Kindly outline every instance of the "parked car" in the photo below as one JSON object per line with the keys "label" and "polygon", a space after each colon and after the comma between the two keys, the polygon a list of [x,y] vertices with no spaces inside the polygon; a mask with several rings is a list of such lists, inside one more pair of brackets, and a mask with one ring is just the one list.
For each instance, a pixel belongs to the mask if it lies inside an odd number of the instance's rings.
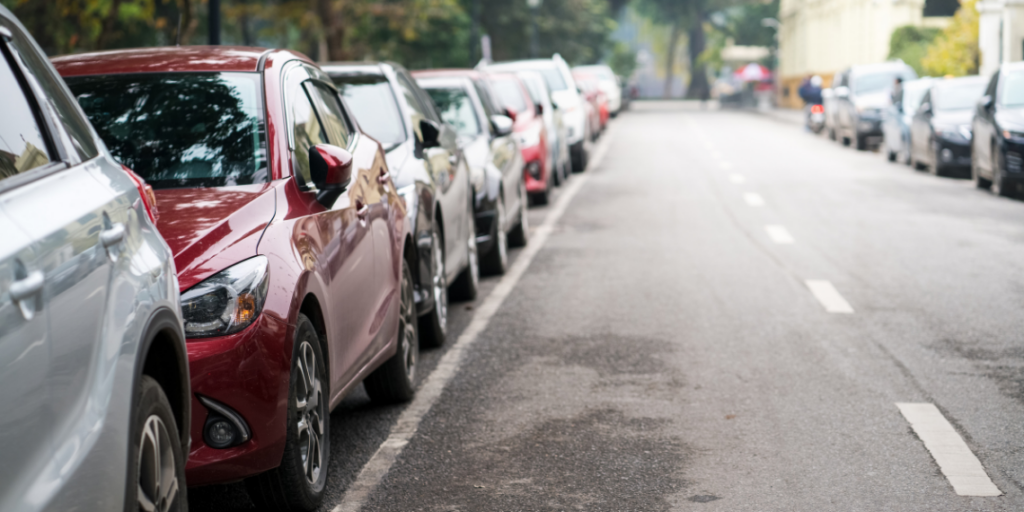
{"label": "parked car", "polygon": [[551,162],[554,181],[556,186],[560,185],[569,178],[570,173],[572,172],[565,127],[560,111],[556,109],[551,99],[550,92],[543,78],[539,73],[531,71],[522,71],[516,73],[529,92],[531,100],[540,107],[539,112],[544,121],[547,140],[549,158]]}
{"label": "parked car", "polygon": [[972,157],[972,178],[978,188],[990,188],[996,195],[1014,195],[1024,181],[1024,63],[1017,62],[1002,65],[990,80],[984,94],[978,102],[973,120]]}
{"label": "parked car", "polygon": [[896,161],[909,165],[911,161],[910,140],[910,126],[923,97],[931,86],[932,79],[926,77],[921,79],[904,82],[902,86],[902,97],[899,101],[891,103],[883,112],[882,126],[883,136],[883,143],[882,148],[889,161]]}
{"label": "parked car", "polygon": [[569,68],[560,55],[556,54],[550,59],[538,59],[506,62],[486,65],[486,70],[499,72],[536,71],[542,75],[551,91],[552,99],[562,113],[563,120],[567,127],[567,135],[573,170],[575,172],[582,172],[586,169],[590,148],[590,136],[585,101],[578,90]]}
{"label": "parked car", "polygon": [[574,72],[574,78],[578,86],[586,99],[593,107],[594,122],[592,124],[591,133],[593,140],[596,140],[605,129],[610,118],[610,114],[609,103],[606,95],[600,87],[597,79],[591,75],[581,72]]}
{"label": "parked car", "polygon": [[483,254],[482,267],[487,273],[503,274],[508,266],[508,246],[525,246],[528,238],[527,194],[523,158],[513,131],[513,121],[500,111],[485,75],[472,70],[435,70],[414,72],[413,76],[437,106],[443,119],[456,130],[470,169],[473,194],[477,243]]}
{"label": "parked car", "polygon": [[882,139],[881,118],[881,111],[890,103],[892,86],[898,76],[905,82],[918,78],[915,71],[900,60],[886,63],[854,66],[837,74],[833,79],[832,96],[825,105],[826,113],[832,106],[833,112],[833,128],[837,137],[846,145],[852,144],[859,150],[864,150]]}
{"label": "parked car", "polygon": [[348,106],[367,133],[385,146],[386,158],[396,187],[409,206],[411,229],[417,242],[414,254],[413,274],[417,307],[421,320],[423,345],[430,347],[440,347],[446,341],[449,288],[455,299],[472,300],[476,296],[479,277],[479,256],[481,248],[477,244],[473,222],[472,198],[469,172],[456,140],[457,133],[442,122],[431,101],[402,66],[388,62],[326,63],[323,68],[341,92]]}
{"label": "parked car", "polygon": [[542,115],[542,111],[532,100],[526,86],[514,73],[488,73],[489,83],[504,111],[514,122],[513,131],[518,139],[525,166],[523,174],[531,202],[542,205],[548,203],[551,191],[555,185],[553,163],[549,153],[546,127]]}
{"label": "parked car", "polygon": [[412,277],[414,242],[408,230],[406,205],[392,182],[382,146],[359,130],[328,76],[305,56],[289,51],[252,48],[192,46],[85,53],[53,60],[115,158],[138,171],[153,187],[163,215],[157,226],[173,250],[178,271],[192,385],[191,449],[187,469],[189,486],[244,480],[251,499],[260,509],[312,511],[321,503],[330,465],[330,411],[361,381],[371,399],[388,404],[413,397],[418,339]]}
{"label": "parked car", "polygon": [[932,81],[931,87],[925,94],[911,124],[911,161],[915,168],[927,168],[932,174],[941,175],[960,172],[967,175],[971,164],[971,120],[973,111],[987,84],[987,79],[977,76]]}
{"label": "parked car", "polygon": [[611,117],[616,117],[622,108],[623,100],[623,96],[622,89],[619,84],[619,81],[611,68],[604,64],[577,66],[572,68],[572,72],[580,72],[595,77],[598,83],[600,90],[604,93],[608,100],[608,106]]}
{"label": "parked car", "polygon": [[[187,507],[184,469],[191,417],[189,376],[174,260],[170,249],[154,227],[159,212],[151,191],[143,181],[112,158],[40,48],[9,10],[0,5],[0,92],[3,96],[3,121],[0,125],[0,355],[0,460],[0,511],[40,511],[145,509],[155,503],[173,511]],[[165,215],[173,215],[169,205],[161,205]]]}

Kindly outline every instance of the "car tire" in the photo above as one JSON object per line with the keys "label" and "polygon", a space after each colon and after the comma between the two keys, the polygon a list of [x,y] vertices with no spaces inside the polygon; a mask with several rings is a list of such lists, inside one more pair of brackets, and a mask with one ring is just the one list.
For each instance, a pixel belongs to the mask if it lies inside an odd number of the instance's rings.
{"label": "car tire", "polygon": [[245,480],[247,491],[257,510],[314,511],[322,502],[328,477],[330,450],[330,436],[329,385],[320,337],[309,318],[300,312],[297,319],[294,337],[287,412],[285,445],[280,466]]}
{"label": "car tire", "polygon": [[574,146],[570,148],[572,171],[575,173],[581,173],[585,171],[587,166],[588,155],[585,146],[585,142],[581,141]]}
{"label": "car tire", "polygon": [[422,346],[432,348],[443,347],[447,337],[448,289],[445,279],[446,272],[444,248],[440,228],[435,221],[432,228],[432,245],[431,252],[433,261],[431,266],[433,273],[431,280],[431,289],[434,305],[430,312],[420,318],[421,336],[420,342]]}
{"label": "car tire", "polygon": [[971,167],[971,179],[977,189],[989,189],[991,186],[991,182],[980,175],[979,168],[974,152],[972,150]]}
{"label": "car tire", "polygon": [[847,137],[842,137],[841,140],[842,145],[845,146],[850,146],[851,144],[851,139]]}
{"label": "car tire", "polygon": [[519,213],[517,223],[508,234],[508,242],[511,247],[523,247],[527,245],[529,236],[529,231],[527,207],[527,200],[525,192],[525,185],[521,184],[519,192]]}
{"label": "car tire", "polygon": [[864,151],[868,149],[867,137],[856,134],[854,136],[855,148],[859,151]]}
{"label": "car tire", "polygon": [[837,141],[837,136],[835,131],[834,128],[829,128],[828,131],[828,138],[833,141]]}
{"label": "car tire", "polygon": [[129,480],[126,510],[149,510],[184,512],[188,511],[187,490],[185,475],[186,456],[183,451],[175,417],[167,396],[158,382],[148,375],[142,375],[133,400],[132,420],[130,437],[133,441],[129,448]]}
{"label": "car tire", "polygon": [[503,194],[499,194],[499,198],[496,205],[495,219],[493,225],[493,231],[494,243],[487,255],[485,255],[481,262],[481,269],[483,273],[490,275],[502,275],[507,271],[508,263],[508,238],[505,230],[506,220],[506,212]]}
{"label": "car tire", "polygon": [[396,353],[383,364],[365,378],[364,387],[371,400],[380,404],[390,404],[406,402],[415,396],[415,373],[418,361],[419,341],[415,300],[413,293],[413,279],[408,261],[403,258],[402,278],[400,289],[399,323]]}
{"label": "car tire", "polygon": [[994,147],[992,149],[992,177],[990,187],[991,192],[997,196],[1006,197],[1010,197],[1012,194],[1010,190],[1005,186],[1002,169],[1001,160],[998,148]]}
{"label": "car tire", "polygon": [[891,150],[892,149],[887,149],[887,160],[890,162],[896,162],[897,160],[897,154],[896,152]]}
{"label": "car tire", "polygon": [[475,234],[475,230],[471,229],[467,242],[468,246],[468,261],[466,267],[459,275],[451,286],[449,292],[451,297],[457,300],[468,301],[472,301],[477,297],[479,282],[479,257]]}

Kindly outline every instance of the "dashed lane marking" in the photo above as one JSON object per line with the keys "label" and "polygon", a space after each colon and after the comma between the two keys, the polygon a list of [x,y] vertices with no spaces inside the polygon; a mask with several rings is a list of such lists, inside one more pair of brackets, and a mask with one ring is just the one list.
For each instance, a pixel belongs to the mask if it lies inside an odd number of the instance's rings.
{"label": "dashed lane marking", "polygon": [[759,207],[765,204],[764,200],[759,194],[753,193],[745,193],[743,196],[746,203],[750,206],[755,207]]}
{"label": "dashed lane marking", "polygon": [[795,241],[791,235],[786,229],[786,228],[780,225],[766,225],[765,230],[771,240],[777,244],[781,244],[785,245],[794,243]]}
{"label": "dashed lane marking", "polygon": [[806,285],[828,313],[852,314],[854,311],[850,304],[842,297],[832,283],[826,280],[806,280]]}
{"label": "dashed lane marking", "polygon": [[957,432],[934,404],[928,403],[897,403],[896,405],[930,453],[953,488],[957,495],[986,497],[1001,496],[1001,492],[990,479],[981,463]]}

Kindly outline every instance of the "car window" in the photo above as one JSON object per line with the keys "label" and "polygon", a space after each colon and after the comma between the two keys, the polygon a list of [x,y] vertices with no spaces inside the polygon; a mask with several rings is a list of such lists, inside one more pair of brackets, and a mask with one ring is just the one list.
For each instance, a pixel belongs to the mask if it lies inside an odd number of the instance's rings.
{"label": "car window", "polygon": [[413,125],[416,127],[420,119],[431,119],[431,115],[415,92],[415,90],[400,72],[397,76],[398,87],[407,103],[413,111]]}
{"label": "car window", "polygon": [[137,173],[155,188],[214,187],[264,183],[269,181],[262,97],[262,81],[258,73],[141,73],[68,77],[67,83],[114,158]]}
{"label": "car window", "polygon": [[32,108],[6,58],[0,56],[0,94],[4,101],[3,114],[4,121],[0,123],[0,179],[4,179],[44,165],[51,161],[42,131],[38,123]]}
{"label": "car window", "polygon": [[498,113],[499,107],[490,93],[490,88],[481,80],[471,80],[476,90],[485,111],[486,116],[489,117]]}
{"label": "car window", "polygon": [[1024,106],[1024,71],[1010,72],[1003,78],[1000,94],[1000,105],[1011,107],[1020,106]]}
{"label": "car window", "polygon": [[15,50],[14,54],[21,62],[22,69],[33,78],[49,101],[66,132],[80,159],[87,160],[96,156],[98,152],[90,127],[81,112],[75,104],[64,83],[48,61],[41,57],[42,54],[28,37],[15,27],[7,26],[11,30],[13,37],[11,44]]}
{"label": "car window", "polygon": [[923,85],[918,84],[913,86],[905,86],[903,93],[903,112],[908,113],[915,113],[918,107],[921,105],[923,97],[928,92],[928,87]]}
{"label": "car window", "polygon": [[464,89],[455,87],[449,88],[430,88],[426,89],[427,94],[432,98],[439,110],[443,121],[454,127],[459,135],[475,136],[481,133],[480,125],[473,107],[471,99]]}
{"label": "car window", "polygon": [[373,138],[386,146],[398,145],[406,140],[406,130],[393,90],[385,77],[378,75],[351,75],[332,78],[362,129]]}
{"label": "car window", "polygon": [[309,157],[309,149],[315,145],[327,143],[328,139],[317,115],[311,100],[304,86],[294,88],[289,96],[288,102],[289,114],[294,143],[294,157],[298,174],[306,185],[312,184]]}
{"label": "car window", "polygon": [[982,95],[987,84],[980,81],[971,81],[973,82],[961,83],[945,84],[941,87],[935,89],[933,94],[934,98],[933,102],[935,109],[941,111],[970,109],[974,107],[978,100]]}
{"label": "car window", "polygon": [[347,148],[350,141],[351,134],[337,94],[326,85],[316,82],[306,82],[305,86],[309,95],[319,100],[318,108],[325,132],[330,143],[338,147]]}
{"label": "car window", "polygon": [[491,80],[491,84],[502,104],[506,107],[516,112],[524,112],[527,108],[526,100],[523,95],[522,89],[516,81],[505,79]]}

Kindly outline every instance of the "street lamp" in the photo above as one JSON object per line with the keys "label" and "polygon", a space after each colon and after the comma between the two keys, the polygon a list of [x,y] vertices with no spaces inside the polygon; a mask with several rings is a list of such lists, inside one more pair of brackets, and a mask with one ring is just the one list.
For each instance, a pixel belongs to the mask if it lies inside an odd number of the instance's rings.
{"label": "street lamp", "polygon": [[530,52],[531,58],[537,58],[539,54],[539,48],[537,20],[537,11],[542,3],[542,0],[526,0],[528,6],[530,10]]}

